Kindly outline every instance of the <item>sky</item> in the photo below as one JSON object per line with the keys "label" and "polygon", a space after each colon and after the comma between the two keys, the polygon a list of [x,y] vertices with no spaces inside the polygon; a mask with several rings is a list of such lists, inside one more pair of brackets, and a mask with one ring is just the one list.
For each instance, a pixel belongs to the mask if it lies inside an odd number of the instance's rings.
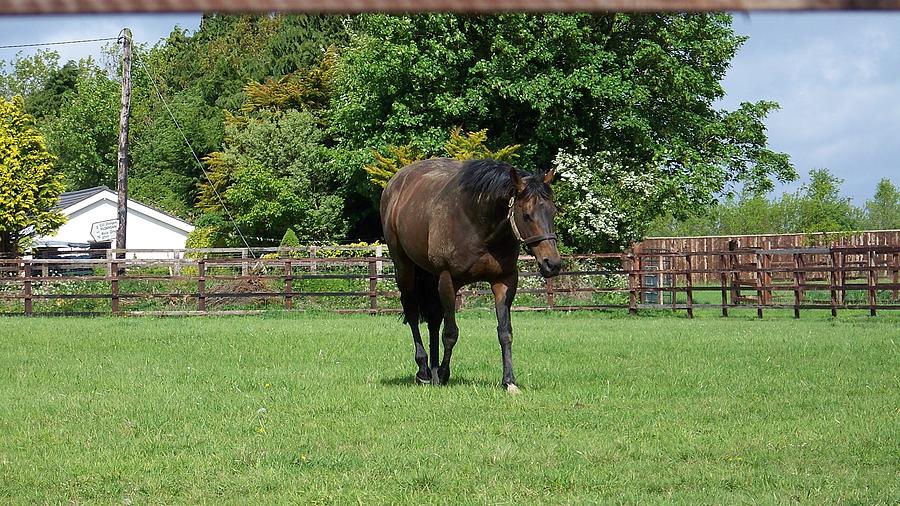
{"label": "sky", "polygon": [[[734,110],[742,101],[771,100],[780,103],[781,109],[771,114],[766,122],[771,148],[788,153],[801,179],[797,182],[778,186],[776,192],[793,191],[803,184],[810,169],[826,168],[844,180],[843,191],[858,206],[873,195],[878,180],[887,177],[900,187],[900,13],[848,12],[823,13],[755,13],[734,15],[734,30],[750,38],[735,58],[723,84],[727,95],[717,106]],[[121,15],[0,17],[0,46],[5,45],[115,37],[124,26],[131,27],[135,42],[152,44],[168,35],[175,26],[194,31],[199,26],[200,14],[171,14],[167,15]],[[59,52],[63,61],[93,55],[98,59],[104,42],[48,47]],[[27,49],[0,49],[0,59],[11,60],[18,51],[34,51]]]}

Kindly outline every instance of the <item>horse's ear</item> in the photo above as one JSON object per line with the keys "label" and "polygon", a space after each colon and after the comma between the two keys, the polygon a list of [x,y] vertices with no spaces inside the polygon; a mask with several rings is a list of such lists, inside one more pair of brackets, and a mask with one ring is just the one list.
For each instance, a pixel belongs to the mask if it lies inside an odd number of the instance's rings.
{"label": "horse's ear", "polygon": [[510,175],[516,191],[516,194],[522,193],[525,188],[525,183],[522,178],[514,167],[510,167]]}
{"label": "horse's ear", "polygon": [[543,182],[549,186],[552,182],[555,175],[555,167],[552,167],[548,170],[547,170],[543,177]]}

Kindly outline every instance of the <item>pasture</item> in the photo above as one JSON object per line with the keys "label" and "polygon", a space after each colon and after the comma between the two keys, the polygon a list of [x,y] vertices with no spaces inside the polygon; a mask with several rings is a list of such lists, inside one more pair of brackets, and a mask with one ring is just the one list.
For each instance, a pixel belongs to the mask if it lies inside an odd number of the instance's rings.
{"label": "pasture", "polygon": [[454,354],[453,378],[447,387],[415,386],[411,337],[395,317],[310,314],[158,319],[100,318],[0,318],[0,502],[133,504],[210,503],[588,503],[896,503],[900,495],[900,320],[896,316],[789,319],[717,318],[710,310],[694,319],[597,313],[514,314],[514,353],[522,395],[512,397],[498,387],[501,372],[494,314],[475,310],[460,314],[461,337]]}

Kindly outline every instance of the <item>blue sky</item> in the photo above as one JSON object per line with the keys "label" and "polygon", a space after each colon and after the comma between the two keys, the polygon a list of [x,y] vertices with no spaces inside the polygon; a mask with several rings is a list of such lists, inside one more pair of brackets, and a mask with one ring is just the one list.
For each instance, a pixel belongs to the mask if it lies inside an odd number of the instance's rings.
{"label": "blue sky", "polygon": [[[776,100],[783,107],[767,120],[771,147],[789,154],[801,178],[800,182],[781,187],[777,191],[793,191],[802,183],[811,168],[827,168],[845,180],[843,190],[858,206],[870,198],[879,179],[886,176],[900,186],[900,13],[769,13],[735,14],[735,31],[751,37],[736,57],[723,85],[728,94],[719,106],[732,109],[743,101]],[[0,17],[0,45],[111,37],[115,37],[123,26],[131,27],[136,41],[153,43],[166,36],[176,25],[191,30],[199,26],[200,14],[158,15]],[[103,42],[55,47],[63,61],[93,55],[98,58]],[[0,49],[0,59],[12,59],[18,49]]]}

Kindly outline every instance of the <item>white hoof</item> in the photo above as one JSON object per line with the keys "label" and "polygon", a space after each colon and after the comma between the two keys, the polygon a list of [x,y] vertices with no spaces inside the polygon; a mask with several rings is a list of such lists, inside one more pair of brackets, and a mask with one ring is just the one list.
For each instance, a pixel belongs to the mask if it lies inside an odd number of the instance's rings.
{"label": "white hoof", "polygon": [[521,393],[520,389],[514,384],[508,384],[506,388],[508,393],[510,394],[517,395]]}

